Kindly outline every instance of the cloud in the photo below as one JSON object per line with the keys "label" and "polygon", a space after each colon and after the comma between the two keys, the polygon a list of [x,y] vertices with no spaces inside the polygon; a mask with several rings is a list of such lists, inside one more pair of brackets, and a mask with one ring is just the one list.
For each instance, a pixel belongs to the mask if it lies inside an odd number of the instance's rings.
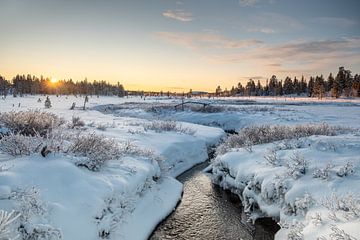
{"label": "cloud", "polygon": [[279,63],[269,63],[271,64],[267,64],[266,66],[273,67],[280,67],[283,65]]}
{"label": "cloud", "polygon": [[192,14],[183,10],[179,9],[175,10],[169,10],[165,11],[162,15],[165,17],[173,19],[184,22],[189,22],[193,20],[193,18]]}
{"label": "cloud", "polygon": [[263,42],[255,39],[240,40],[236,40],[228,38],[216,33],[207,32],[201,33],[174,32],[156,32],[155,35],[158,38],[169,43],[189,48],[200,50],[201,49],[237,49],[246,48],[261,44]]}
{"label": "cloud", "polygon": [[232,39],[215,32],[188,33],[186,32],[154,32],[156,38],[171,44],[192,50],[199,58],[214,64],[235,64],[242,68],[254,68],[254,70],[260,68],[260,75],[263,72],[271,72],[286,75],[295,75],[300,76],[307,73],[312,74],[316,74],[322,71],[327,74],[330,69],[335,69],[341,65],[352,66],[360,64],[360,37],[313,40],[292,41],[280,44],[268,44],[255,39]]}
{"label": "cloud", "polygon": [[354,20],[348,18],[330,17],[317,17],[313,19],[313,22],[322,24],[326,24],[331,26],[344,27],[351,27],[357,25],[357,22]]}
{"label": "cloud", "polygon": [[239,4],[244,7],[251,6],[255,5],[258,1],[259,0],[239,0]]}
{"label": "cloud", "polygon": [[306,61],[308,57],[308,61],[312,59],[322,58],[326,56],[330,56],[335,53],[339,54],[349,52],[359,52],[360,46],[360,38],[342,38],[340,39],[334,39],[311,41],[295,42],[291,43],[283,44],[277,46],[264,48],[262,52],[263,53],[259,53],[259,57],[268,57],[281,59],[285,58],[302,60]]}
{"label": "cloud", "polygon": [[266,27],[251,27],[246,29],[250,32],[259,32],[269,34],[277,32],[274,29]]}

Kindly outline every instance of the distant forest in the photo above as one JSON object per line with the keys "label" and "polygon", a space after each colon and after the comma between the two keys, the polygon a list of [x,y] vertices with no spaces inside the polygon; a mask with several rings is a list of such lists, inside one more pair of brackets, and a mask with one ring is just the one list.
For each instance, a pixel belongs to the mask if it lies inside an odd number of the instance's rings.
{"label": "distant forest", "polygon": [[215,94],[217,96],[234,96],[238,95],[243,96],[272,96],[295,95],[300,95],[304,96],[322,98],[326,96],[329,97],[339,98],[340,96],[347,97],[360,97],[360,75],[357,74],[352,76],[350,70],[346,70],[344,67],[340,67],[338,72],[335,77],[330,73],[327,79],[324,79],[323,75],[310,78],[307,82],[303,77],[300,79],[287,77],[283,80],[279,80],[274,74],[269,80],[267,80],[265,85],[262,85],[259,80],[255,83],[251,78],[244,87],[240,82],[237,86],[233,86],[230,90],[222,90],[220,86],[216,87]]}
{"label": "distant forest", "polygon": [[287,77],[283,80],[279,80],[274,74],[264,85],[258,80],[255,84],[255,80],[249,79],[245,87],[239,82],[237,86],[233,86],[230,90],[226,89],[224,90],[219,86],[215,89],[214,93],[198,92],[192,92],[192,89],[187,93],[177,94],[158,92],[130,91],[126,91],[121,83],[111,84],[104,81],[96,81],[90,82],[86,79],[82,81],[64,80],[60,80],[54,83],[48,78],[39,77],[28,75],[17,75],[10,82],[0,75],[0,95],[5,96],[9,94],[16,96],[21,96],[27,94],[34,94],[87,95],[98,95],[117,96],[122,97],[128,94],[133,95],[149,95],[158,96],[169,95],[185,96],[189,97],[197,95],[204,96],[216,96],[220,97],[231,96],[297,96],[301,96],[316,97],[320,99],[324,97],[332,97],[336,98],[343,97],[360,97],[360,74],[352,75],[350,70],[346,70],[344,67],[340,67],[338,72],[335,77],[331,74],[325,79],[323,75],[312,77],[308,80],[303,77],[300,79]]}
{"label": "distant forest", "polygon": [[68,80],[60,80],[56,82],[52,82],[50,78],[32,76],[29,74],[27,75],[16,75],[11,81],[7,80],[0,75],[0,95],[5,96],[9,94],[15,96],[22,96],[26,94],[50,94],[71,95],[69,94],[78,95],[107,95],[123,97],[126,93],[122,84],[118,83],[116,85],[108,83],[105,81],[96,81],[90,82],[86,79],[82,81],[74,82],[72,79]]}

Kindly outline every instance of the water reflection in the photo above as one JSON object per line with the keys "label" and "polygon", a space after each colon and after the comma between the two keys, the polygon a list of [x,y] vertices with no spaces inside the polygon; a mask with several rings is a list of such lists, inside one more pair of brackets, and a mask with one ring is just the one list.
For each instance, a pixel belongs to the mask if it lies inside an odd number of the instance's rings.
{"label": "water reflection", "polygon": [[237,197],[221,189],[217,186],[212,184],[208,176],[200,171],[206,167],[207,163],[204,163],[179,176],[178,180],[184,184],[184,194],[182,200],[176,210],[163,222],[159,225],[150,238],[152,240],[163,239],[233,239],[252,240],[255,232],[255,239],[272,239],[275,231],[273,221],[269,227],[254,226],[246,222],[245,217],[242,211],[240,202]]}

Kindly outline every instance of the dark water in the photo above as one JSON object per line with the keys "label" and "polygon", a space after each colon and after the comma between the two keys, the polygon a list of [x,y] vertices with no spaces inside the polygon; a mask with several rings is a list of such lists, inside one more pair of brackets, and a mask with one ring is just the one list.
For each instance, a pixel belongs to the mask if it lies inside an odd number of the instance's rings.
{"label": "dark water", "polygon": [[226,191],[224,191],[212,183],[208,176],[200,171],[208,165],[205,163],[195,167],[181,175],[177,179],[184,184],[184,191],[182,200],[174,212],[164,221],[155,230],[150,238],[151,240],[162,239],[175,239],[179,240],[186,239],[220,239],[267,240],[273,239],[275,233],[278,229],[276,223],[268,219],[263,219],[254,225],[247,223],[245,215],[242,211],[241,204],[236,196]]}

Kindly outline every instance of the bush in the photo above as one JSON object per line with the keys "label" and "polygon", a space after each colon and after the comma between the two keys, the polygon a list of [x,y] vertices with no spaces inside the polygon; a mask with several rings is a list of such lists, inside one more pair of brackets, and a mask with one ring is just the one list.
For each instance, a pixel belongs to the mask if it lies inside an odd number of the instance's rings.
{"label": "bush", "polygon": [[157,121],[153,121],[150,123],[145,125],[144,129],[147,131],[148,130],[154,130],[155,132],[172,131],[176,131],[177,129],[177,122],[172,120],[164,120],[166,121],[160,120],[155,120]]}
{"label": "bush", "polygon": [[329,163],[329,164],[326,165],[325,168],[316,168],[313,173],[313,177],[315,178],[319,178],[324,180],[328,180],[330,177],[330,171],[333,167],[333,165]]}
{"label": "bush", "polygon": [[303,175],[305,175],[308,167],[308,161],[305,160],[305,159],[299,152],[295,151],[291,157],[287,164],[287,169],[288,175],[294,178],[295,179],[297,179]]}
{"label": "bush", "polygon": [[40,147],[41,143],[41,138],[34,136],[25,136],[18,133],[16,134],[10,133],[10,134],[3,137],[0,141],[0,150],[3,152],[8,154],[12,156],[18,156],[29,155],[32,153],[36,152],[37,148]]}
{"label": "bush", "polygon": [[350,162],[348,162],[338,170],[336,174],[338,175],[336,176],[342,177],[350,175],[355,173],[355,169],[352,163]]}
{"label": "bush", "polygon": [[55,128],[63,124],[65,121],[54,114],[37,110],[29,110],[27,111],[2,113],[0,116],[0,124],[2,124],[12,132],[17,133],[28,136],[34,136],[38,134],[41,136],[43,136],[50,132]]}
{"label": "bush", "polygon": [[31,240],[61,240],[62,238],[62,234],[60,230],[50,225],[44,224],[37,224],[33,226],[31,226],[31,229],[27,230],[25,226],[21,225],[19,229],[22,235],[22,239]]}
{"label": "bush", "polygon": [[76,128],[80,128],[85,126],[85,122],[80,119],[80,117],[72,116],[72,119],[68,126],[68,127],[72,129]]}
{"label": "bush", "polygon": [[[30,155],[34,153],[39,153],[45,149],[48,153],[53,152],[62,152],[66,146],[65,142],[69,139],[68,135],[62,133],[62,131],[57,131],[49,133],[45,136],[36,135],[34,136],[26,136],[19,133],[14,134],[14,132],[4,136],[0,141],[0,150],[3,152],[13,156],[19,156]],[[48,154],[45,154],[44,157]]]}
{"label": "bush", "polygon": [[232,135],[221,145],[217,148],[217,154],[224,154],[232,148],[240,148],[245,146],[268,143],[288,139],[297,139],[303,137],[307,137],[313,135],[323,135],[332,136],[344,132],[348,130],[347,128],[337,127],[330,126],[324,123],[322,124],[308,124],[291,126],[281,125],[270,125],[250,126],[242,129],[238,134]]}
{"label": "bush", "polygon": [[82,135],[78,135],[72,139],[72,142],[68,148],[67,152],[72,153],[76,156],[86,157],[87,159],[83,161],[77,163],[78,166],[82,166],[87,168],[93,171],[97,171],[103,166],[106,161],[113,159],[119,158],[122,154],[119,144],[113,140],[104,137],[91,132],[91,134]]}
{"label": "bush", "polygon": [[145,131],[152,130],[159,133],[164,132],[170,132],[170,131],[187,134],[193,135],[195,132],[194,130],[187,128],[182,127],[182,126],[175,121],[171,120],[155,120],[150,123],[145,125],[144,128]]}

